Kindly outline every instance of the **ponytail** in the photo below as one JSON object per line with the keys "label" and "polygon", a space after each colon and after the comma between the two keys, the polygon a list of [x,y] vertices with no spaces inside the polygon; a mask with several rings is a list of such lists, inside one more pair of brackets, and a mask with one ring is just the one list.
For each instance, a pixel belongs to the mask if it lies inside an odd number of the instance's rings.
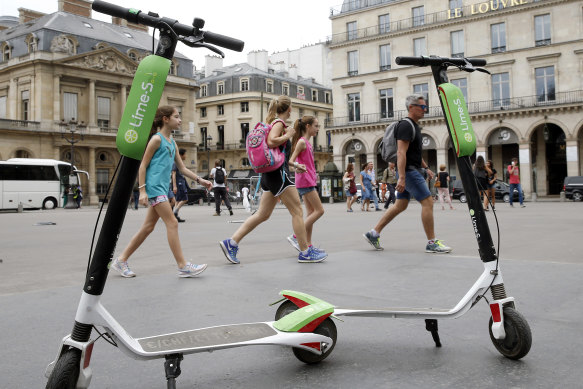
{"label": "ponytail", "polygon": [[288,96],[282,95],[278,97],[273,99],[272,99],[269,105],[266,120],[267,124],[271,124],[272,121],[276,119],[278,115],[283,113],[288,110],[291,105],[291,100]]}
{"label": "ponytail", "polygon": [[313,124],[315,117],[313,116],[304,116],[301,118],[296,120],[293,127],[294,127],[295,131],[294,135],[292,139],[292,153],[295,148],[297,143],[302,136],[304,136],[307,130],[307,126]]}

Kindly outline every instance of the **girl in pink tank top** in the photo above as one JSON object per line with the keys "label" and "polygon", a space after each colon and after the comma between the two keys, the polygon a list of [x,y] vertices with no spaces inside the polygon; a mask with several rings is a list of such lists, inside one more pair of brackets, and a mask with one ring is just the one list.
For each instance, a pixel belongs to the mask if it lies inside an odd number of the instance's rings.
{"label": "girl in pink tank top", "polygon": [[[318,194],[317,185],[317,177],[312,146],[310,142],[311,138],[317,136],[320,126],[317,118],[312,116],[304,116],[300,119],[296,120],[294,127],[296,131],[292,140],[292,154],[289,160],[289,166],[297,169],[295,175],[295,182],[298,192],[304,201],[307,216],[304,223],[307,235],[308,246],[312,246],[312,231],[314,223],[324,214],[324,210]],[[295,238],[292,234],[288,239],[293,247]]]}

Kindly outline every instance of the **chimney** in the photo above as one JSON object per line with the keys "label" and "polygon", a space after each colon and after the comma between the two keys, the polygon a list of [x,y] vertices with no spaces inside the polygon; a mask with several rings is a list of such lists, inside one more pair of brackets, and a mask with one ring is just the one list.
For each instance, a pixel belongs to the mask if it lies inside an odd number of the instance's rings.
{"label": "chimney", "polygon": [[223,58],[222,58],[218,56],[210,55],[206,55],[205,58],[205,77],[210,77],[208,76],[212,75],[213,71],[223,68]]}
{"label": "chimney", "polygon": [[38,19],[46,14],[44,13],[23,8],[18,8],[19,14],[19,24],[23,24]]}
{"label": "chimney", "polygon": [[257,51],[252,51],[247,54],[247,61],[249,65],[265,72],[268,72],[268,52],[265,50],[259,50]]}
{"label": "chimney", "polygon": [[121,26],[127,27],[132,29],[141,31],[148,32],[148,26],[137,24],[131,23],[124,19],[116,17],[112,17],[112,24],[116,25]]}
{"label": "chimney", "polygon": [[85,0],[58,0],[58,12],[65,12],[69,13],[88,18],[91,18],[92,12],[91,1]]}

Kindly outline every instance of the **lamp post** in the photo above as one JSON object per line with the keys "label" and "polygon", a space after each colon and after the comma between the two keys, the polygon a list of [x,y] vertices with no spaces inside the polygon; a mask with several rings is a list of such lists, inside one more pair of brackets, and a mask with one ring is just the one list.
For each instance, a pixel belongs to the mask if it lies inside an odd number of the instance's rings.
{"label": "lamp post", "polygon": [[[64,209],[76,209],[77,207],[74,198],[74,194],[71,189],[74,186],[79,185],[78,178],[74,171],[74,144],[83,140],[86,127],[83,122],[80,123],[73,118],[68,123],[62,118],[60,125],[62,138],[71,144],[71,152],[70,150],[71,158],[68,183],[69,189],[67,196],[67,203]],[[79,138],[75,138],[75,133],[79,133]],[[70,138],[66,137],[67,132],[71,134]]]}
{"label": "lamp post", "polygon": [[207,174],[207,178],[210,178],[210,143],[212,140],[212,136],[208,135],[205,139],[206,143],[207,159],[207,166],[208,170]]}

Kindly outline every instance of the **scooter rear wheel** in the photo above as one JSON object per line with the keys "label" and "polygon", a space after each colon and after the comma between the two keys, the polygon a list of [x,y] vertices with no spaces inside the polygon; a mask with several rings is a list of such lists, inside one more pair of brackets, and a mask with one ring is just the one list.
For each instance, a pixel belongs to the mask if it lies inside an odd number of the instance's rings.
{"label": "scooter rear wheel", "polygon": [[[329,318],[327,318],[312,332],[314,333],[326,336],[332,339],[333,343],[325,352],[320,355],[317,355],[311,352],[297,348],[292,348],[293,352],[297,359],[307,364],[315,364],[320,362],[329,356],[336,345],[337,339],[337,331],[335,323]],[[288,300],[279,306],[276,312],[275,319],[278,320],[294,311],[298,309],[298,308],[295,304]]]}
{"label": "scooter rear wheel", "polygon": [[74,348],[70,348],[61,355],[55,364],[46,386],[46,389],[75,389],[79,377],[80,369],[81,350]]}
{"label": "scooter rear wheel", "polygon": [[489,331],[491,340],[498,351],[504,356],[510,359],[517,360],[527,355],[531,347],[532,341],[532,337],[530,328],[525,318],[517,311],[510,307],[504,307],[503,311],[504,319],[504,329],[506,333],[505,339],[497,339],[493,336],[491,328],[493,321],[492,317],[490,318],[489,325]]}

